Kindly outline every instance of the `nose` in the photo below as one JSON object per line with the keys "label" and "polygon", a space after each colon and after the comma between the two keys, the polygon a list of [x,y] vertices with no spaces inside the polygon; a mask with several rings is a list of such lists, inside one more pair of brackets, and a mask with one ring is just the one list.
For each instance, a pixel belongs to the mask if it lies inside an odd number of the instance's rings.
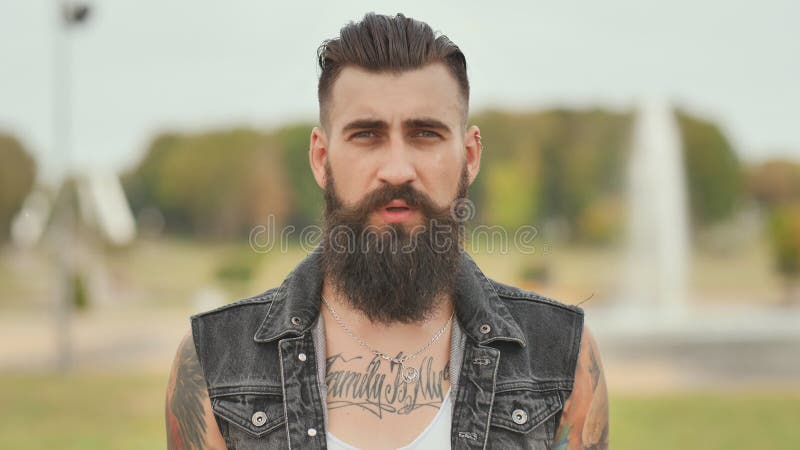
{"label": "nose", "polygon": [[393,140],[387,151],[386,157],[382,163],[378,171],[378,175],[379,181],[396,185],[400,185],[409,182],[415,181],[417,177],[416,170],[409,150],[401,140]]}

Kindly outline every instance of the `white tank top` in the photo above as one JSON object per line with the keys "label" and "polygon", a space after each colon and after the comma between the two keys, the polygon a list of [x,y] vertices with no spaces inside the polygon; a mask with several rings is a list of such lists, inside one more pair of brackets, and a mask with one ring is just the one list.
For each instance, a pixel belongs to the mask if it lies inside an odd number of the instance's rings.
{"label": "white tank top", "polygon": [[[450,390],[448,390],[437,413],[428,425],[413,441],[406,445],[396,449],[399,450],[417,450],[446,449],[450,448],[450,439],[452,412],[452,402],[450,398]],[[331,450],[359,450],[359,449],[339,439],[330,432],[327,432],[327,448]]]}

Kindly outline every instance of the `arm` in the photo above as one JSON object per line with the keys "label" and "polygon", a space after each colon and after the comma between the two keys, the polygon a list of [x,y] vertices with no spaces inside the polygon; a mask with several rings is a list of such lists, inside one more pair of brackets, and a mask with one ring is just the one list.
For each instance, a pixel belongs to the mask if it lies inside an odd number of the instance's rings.
{"label": "arm", "polygon": [[226,447],[213,415],[203,373],[198,360],[190,331],[182,340],[173,363],[168,384],[166,396],[166,424],[167,444],[168,450],[224,450]]}
{"label": "arm", "polygon": [[584,326],[575,376],[574,387],[570,396],[566,401],[554,444],[554,450],[608,450],[608,402],[605,378],[599,352],[595,341],[588,328]]}

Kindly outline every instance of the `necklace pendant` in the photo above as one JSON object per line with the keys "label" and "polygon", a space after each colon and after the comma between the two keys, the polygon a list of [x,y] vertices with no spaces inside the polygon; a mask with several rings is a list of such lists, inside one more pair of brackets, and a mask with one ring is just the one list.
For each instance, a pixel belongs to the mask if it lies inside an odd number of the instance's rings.
{"label": "necklace pendant", "polygon": [[413,383],[417,381],[419,377],[419,372],[417,368],[409,366],[408,367],[401,363],[401,373],[403,381],[408,384]]}

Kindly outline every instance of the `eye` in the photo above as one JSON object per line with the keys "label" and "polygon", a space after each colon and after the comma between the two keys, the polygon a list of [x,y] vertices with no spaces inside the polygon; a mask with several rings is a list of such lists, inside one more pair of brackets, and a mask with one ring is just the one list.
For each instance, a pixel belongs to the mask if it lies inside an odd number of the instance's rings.
{"label": "eye", "polygon": [[372,131],[368,130],[364,130],[366,131],[361,131],[356,133],[351,136],[351,138],[371,138],[376,137],[376,133]]}
{"label": "eye", "polygon": [[419,130],[414,135],[415,137],[419,137],[432,138],[439,137],[441,136],[437,133],[433,131],[429,130]]}

